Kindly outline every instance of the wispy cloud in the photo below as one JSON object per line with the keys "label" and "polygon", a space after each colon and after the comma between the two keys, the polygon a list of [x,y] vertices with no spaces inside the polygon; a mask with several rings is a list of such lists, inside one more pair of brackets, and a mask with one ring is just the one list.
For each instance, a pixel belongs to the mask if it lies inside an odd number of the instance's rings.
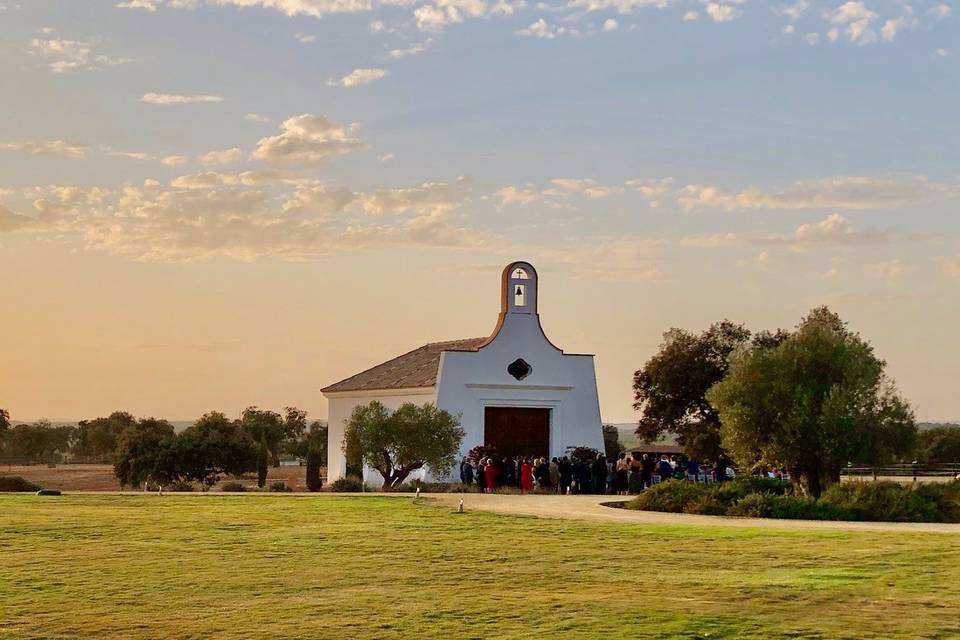
{"label": "wispy cloud", "polygon": [[32,155],[40,155],[57,156],[81,159],[85,157],[89,151],[89,147],[80,143],[68,142],[61,140],[56,140],[45,142],[16,142],[0,143],[0,149],[4,149],[18,151]]}
{"label": "wispy cloud", "polygon": [[389,71],[379,68],[359,68],[338,79],[330,79],[327,84],[330,86],[338,86],[348,88],[369,84],[383,78],[388,75]]}
{"label": "wispy cloud", "polygon": [[223,96],[212,94],[186,95],[158,93],[146,93],[141,98],[141,102],[157,105],[180,105],[200,103],[218,103],[223,102]]}

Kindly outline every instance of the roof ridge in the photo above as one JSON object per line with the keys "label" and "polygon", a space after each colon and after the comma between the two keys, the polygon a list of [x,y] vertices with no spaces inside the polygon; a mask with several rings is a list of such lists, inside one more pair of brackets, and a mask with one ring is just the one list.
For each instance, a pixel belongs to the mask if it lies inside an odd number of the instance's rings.
{"label": "roof ridge", "polygon": [[429,387],[436,384],[441,353],[445,351],[469,351],[487,338],[479,337],[427,343],[323,388],[320,392],[327,392]]}

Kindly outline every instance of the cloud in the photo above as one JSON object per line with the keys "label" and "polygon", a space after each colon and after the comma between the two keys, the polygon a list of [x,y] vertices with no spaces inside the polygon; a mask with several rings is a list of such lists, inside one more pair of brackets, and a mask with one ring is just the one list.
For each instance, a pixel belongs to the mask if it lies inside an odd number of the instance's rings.
{"label": "cloud", "polygon": [[939,57],[946,57],[949,53],[948,49],[943,48],[939,48],[935,50],[935,54]]}
{"label": "cloud", "polygon": [[161,163],[168,166],[176,166],[187,163],[190,159],[186,156],[178,155],[169,155],[171,156],[166,156],[161,159]]}
{"label": "cloud", "polygon": [[297,41],[303,44],[308,44],[312,43],[316,41],[316,36],[311,34],[295,33],[294,37]]}
{"label": "cloud", "polygon": [[709,248],[713,248],[729,246],[737,243],[738,237],[733,233],[718,233],[706,236],[689,236],[682,238],[679,243],[682,246]]}
{"label": "cloud", "polygon": [[650,8],[659,9],[664,9],[671,5],[671,0],[572,0],[567,4],[567,8],[584,10],[586,12],[603,11],[614,10],[621,14],[630,14],[636,9]]}
{"label": "cloud", "polygon": [[331,79],[326,83],[330,86],[339,86],[349,88],[369,84],[375,81],[383,78],[390,73],[382,68],[357,68],[348,74],[337,80]]}
{"label": "cloud", "polygon": [[228,149],[212,151],[202,155],[198,159],[202,165],[215,165],[232,164],[240,161],[243,157],[243,153],[241,149],[236,147]]}
{"label": "cloud", "polygon": [[[516,7],[507,0],[499,0],[495,2],[488,2],[484,0],[433,0],[432,3],[422,5],[414,10],[414,19],[418,28],[425,31],[438,31],[449,25],[461,23],[467,18],[481,18],[496,15],[513,15]],[[517,6],[523,6],[522,0],[517,2]]]}
{"label": "cloud", "polygon": [[251,122],[264,123],[269,123],[270,119],[264,116],[257,113],[247,113],[244,115],[244,119]]}
{"label": "cloud", "polygon": [[396,48],[388,51],[387,56],[393,59],[399,59],[419,54],[425,51],[432,42],[429,38],[424,41],[417,43],[405,48]]}
{"label": "cloud", "polygon": [[601,185],[592,179],[562,178],[554,178],[550,182],[562,192],[560,193],[583,195],[591,199],[603,198],[623,191],[622,187]]}
{"label": "cloud", "polygon": [[691,10],[684,13],[682,20],[685,22],[689,22],[698,20],[700,14],[696,11]]}
{"label": "cloud", "polygon": [[30,43],[30,52],[41,56],[49,61],[48,66],[55,73],[67,73],[73,71],[90,71],[99,70],[131,62],[131,58],[116,58],[97,53],[95,49],[98,43],[95,39],[86,41],[62,39],[49,39],[33,38]]}
{"label": "cloud", "polygon": [[856,231],[847,219],[838,214],[834,213],[818,223],[808,223],[800,225],[795,232],[793,240],[799,244],[846,244],[844,245],[883,242],[887,240],[887,236],[881,232],[873,231]]}
{"label": "cloud", "polygon": [[844,32],[850,42],[860,44],[868,44],[876,42],[876,33],[870,25],[879,17],[877,13],[867,8],[862,0],[851,0],[831,10],[824,10],[822,14],[825,20],[834,27],[829,38],[833,41],[837,40],[839,32],[835,29],[844,28]]}
{"label": "cloud", "polygon": [[287,259],[301,259],[356,250],[401,247],[468,249],[489,246],[494,238],[482,230],[457,226],[449,217],[465,200],[469,181],[464,178],[451,182],[428,182],[410,187],[381,187],[362,193],[316,183],[291,183],[251,172],[228,174],[209,172],[177,177],[167,190],[154,180],[113,190],[49,187],[34,190],[36,217],[18,216],[0,208],[0,231],[25,231],[50,240],[140,261],[189,262],[218,256],[247,261],[269,256]]}
{"label": "cloud", "polygon": [[937,5],[928,9],[927,13],[933,17],[937,20],[942,20],[946,18],[950,15],[951,11],[951,7],[945,3],[941,3]]}
{"label": "cloud", "polygon": [[364,144],[351,136],[354,125],[345,125],[330,120],[325,117],[311,114],[305,114],[285,120],[282,124],[282,134],[261,139],[252,155],[253,159],[272,163],[285,162],[313,165],[320,164],[334,158],[362,148]]}
{"label": "cloud", "polygon": [[768,191],[751,187],[738,192],[731,192],[716,186],[699,184],[689,185],[682,190],[679,200],[685,209],[714,208],[729,210],[772,209],[816,209],[827,208],[853,210],[897,207],[935,196],[938,188],[922,178],[904,179],[886,179],[851,176],[838,176],[819,180],[795,182],[790,188]]}
{"label": "cloud", "polygon": [[27,227],[35,220],[27,216],[19,215],[2,205],[0,205],[0,233],[16,231]]}
{"label": "cloud", "polygon": [[115,4],[115,8],[128,9],[141,9],[151,13],[156,12],[159,0],[129,0]]}
{"label": "cloud", "polygon": [[566,27],[547,23],[542,17],[525,28],[513,31],[515,35],[545,39],[552,39],[561,36],[568,35],[575,36],[580,34],[576,29],[571,29]]}
{"label": "cloud", "polygon": [[619,27],[619,23],[613,18],[609,18],[604,21],[602,26],[602,30],[606,32],[616,31]]}
{"label": "cloud", "polygon": [[913,267],[898,259],[894,260],[867,265],[866,264],[865,271],[868,275],[890,282],[898,281],[911,272]]}
{"label": "cloud", "polygon": [[326,15],[340,13],[354,13],[371,11],[373,7],[371,0],[206,0],[207,4],[222,6],[234,6],[243,8],[252,7],[259,7],[278,11],[289,17],[302,16],[321,18]]}
{"label": "cloud", "polygon": [[359,209],[370,215],[377,216],[409,214],[428,215],[445,214],[458,206],[463,201],[470,181],[466,178],[460,177],[454,183],[428,182],[410,188],[380,188],[368,193],[357,194],[356,201]]}
{"label": "cloud", "polygon": [[743,0],[724,3],[708,1],[704,2],[704,8],[707,14],[716,22],[730,22],[742,16],[743,12],[737,5],[741,4]]}
{"label": "cloud", "polygon": [[179,105],[199,103],[219,103],[223,101],[222,96],[216,95],[185,95],[150,93],[146,93],[141,98],[141,102],[157,105]]}
{"label": "cloud", "polygon": [[20,142],[0,143],[0,149],[5,149],[23,152],[32,155],[46,155],[80,159],[85,158],[89,150],[88,146],[77,143],[68,142],[61,140],[55,140],[47,142]]}
{"label": "cloud", "polygon": [[237,173],[220,173],[211,171],[202,173],[185,175],[174,178],[171,182],[171,187],[179,189],[211,189],[222,186],[245,186],[249,187],[265,185],[276,179],[276,175],[272,173],[249,171]]}
{"label": "cloud", "polygon": [[806,43],[811,46],[814,46],[819,43],[820,39],[820,34],[815,32],[812,32],[804,34],[803,38]]}
{"label": "cloud", "polygon": [[541,200],[542,198],[541,194],[533,190],[520,188],[513,186],[506,186],[495,192],[494,196],[500,198],[502,206],[517,204],[526,205]]}
{"label": "cloud", "polygon": [[895,19],[886,20],[880,31],[881,37],[885,42],[893,42],[897,34],[900,30],[916,27],[918,21],[909,11],[908,13]]}
{"label": "cloud", "polygon": [[809,0],[797,0],[792,4],[786,5],[779,9],[778,13],[785,15],[789,18],[791,22],[795,22],[800,19],[809,7]]}

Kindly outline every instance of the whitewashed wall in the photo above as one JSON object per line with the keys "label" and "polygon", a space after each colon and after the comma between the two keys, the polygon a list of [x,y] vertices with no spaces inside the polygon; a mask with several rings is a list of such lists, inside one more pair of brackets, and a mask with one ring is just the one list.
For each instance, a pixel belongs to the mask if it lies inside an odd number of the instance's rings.
{"label": "whitewashed wall", "polygon": [[[464,454],[476,445],[484,444],[484,411],[486,406],[539,407],[551,409],[550,441],[550,456],[564,455],[568,447],[584,445],[603,451],[602,428],[597,393],[593,357],[588,355],[564,355],[544,338],[535,317],[527,321],[507,319],[495,341],[476,352],[444,352],[441,358],[439,383],[437,389],[437,405],[449,411],[462,414],[461,423],[466,433],[462,448]],[[515,380],[507,371],[507,366],[517,358],[523,358],[532,368],[532,374],[520,381]]]}

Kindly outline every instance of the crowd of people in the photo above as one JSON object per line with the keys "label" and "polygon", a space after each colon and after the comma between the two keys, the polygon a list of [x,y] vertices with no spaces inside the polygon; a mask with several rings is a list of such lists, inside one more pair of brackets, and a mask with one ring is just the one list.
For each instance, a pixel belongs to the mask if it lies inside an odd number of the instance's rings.
{"label": "crowd of people", "polygon": [[564,494],[608,494],[623,495],[640,492],[656,483],[675,478],[698,482],[726,481],[732,473],[729,461],[723,457],[711,466],[705,466],[682,455],[662,455],[658,458],[652,454],[632,454],[620,453],[616,459],[608,459],[601,453],[591,458],[563,456],[550,458],[484,456],[477,459],[463,458],[460,465],[460,479],[463,484],[476,484],[481,492],[493,492],[501,488],[514,488],[524,492],[550,492]]}

